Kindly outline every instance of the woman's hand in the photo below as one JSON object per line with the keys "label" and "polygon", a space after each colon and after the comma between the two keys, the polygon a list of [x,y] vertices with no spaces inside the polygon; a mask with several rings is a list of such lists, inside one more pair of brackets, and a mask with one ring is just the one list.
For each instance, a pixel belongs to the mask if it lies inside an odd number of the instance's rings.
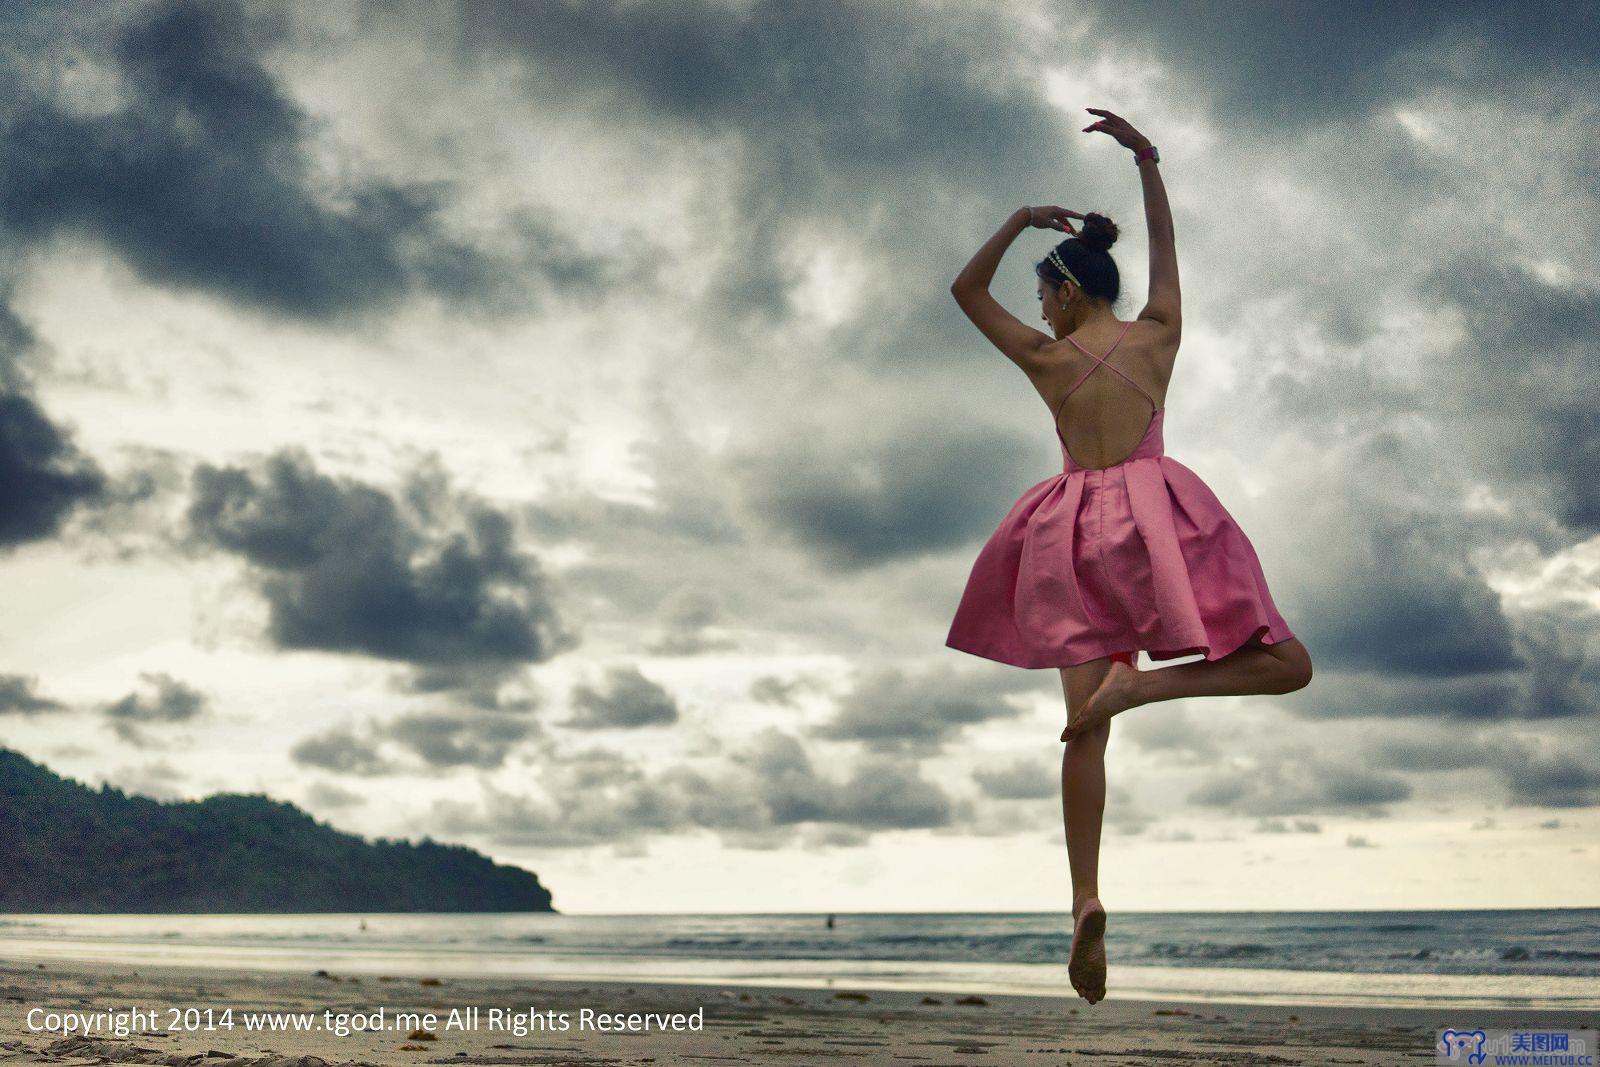
{"label": "woman's hand", "polygon": [[1126,148],[1136,151],[1149,146],[1152,143],[1126,120],[1104,109],[1086,107],[1086,111],[1103,117],[1085,128],[1082,132],[1100,131],[1110,135]]}
{"label": "woman's hand", "polygon": [[1044,205],[1031,208],[1031,225],[1037,228],[1050,228],[1065,231],[1077,237],[1079,231],[1071,225],[1071,219],[1083,220],[1085,216],[1081,213],[1057,206]]}

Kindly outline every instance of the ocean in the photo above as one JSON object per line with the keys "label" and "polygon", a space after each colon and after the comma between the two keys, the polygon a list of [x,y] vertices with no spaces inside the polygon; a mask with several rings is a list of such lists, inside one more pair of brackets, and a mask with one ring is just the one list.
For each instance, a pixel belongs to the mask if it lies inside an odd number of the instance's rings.
{"label": "ocean", "polygon": [[[0,916],[0,955],[11,961],[77,960],[331,972],[340,975],[475,975],[922,990],[951,993],[1022,993],[1075,996],[1065,976],[1072,921],[1066,913],[838,913],[830,930],[822,914],[676,914],[648,915],[323,913],[270,915],[82,915],[24,914]],[[1245,1003],[1600,1008],[1600,908],[1578,909],[1291,912],[1111,912],[1107,936],[1108,988],[1112,997]]]}

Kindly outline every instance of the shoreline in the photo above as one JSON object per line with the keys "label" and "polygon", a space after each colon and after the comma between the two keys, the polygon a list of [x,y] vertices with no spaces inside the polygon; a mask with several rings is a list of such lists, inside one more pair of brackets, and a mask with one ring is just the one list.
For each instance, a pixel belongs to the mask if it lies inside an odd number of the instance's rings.
{"label": "shoreline", "polygon": [[[141,943],[54,942],[35,940],[3,942],[0,957],[20,965],[87,964],[125,970],[141,967],[212,969],[213,958],[232,971],[303,974],[326,968],[347,976],[422,975],[463,980],[595,982],[772,988],[842,989],[1078,999],[1066,980],[1064,965],[996,964],[975,971],[970,965],[923,961],[803,960],[742,960],[639,957],[624,965],[586,954],[510,953],[494,950],[433,956],[422,953],[368,954],[329,944],[313,950],[303,946],[276,955],[240,954],[221,944],[199,954],[192,945],[177,953]],[[1333,972],[1283,968],[1111,964],[1108,980],[1118,999],[1163,1003],[1343,1008],[1378,1007],[1460,1012],[1493,1010],[1582,1011],[1600,1009],[1600,979],[1585,976],[1432,974],[1421,987],[1417,975],[1400,972]]]}
{"label": "shoreline", "polygon": [[[1098,1004],[1046,994],[986,994],[713,982],[347,974],[163,964],[122,965],[65,960],[30,962],[7,961],[0,966],[0,1061],[25,1064],[108,1059],[119,1062],[176,1064],[196,1054],[221,1067],[234,1057],[279,1067],[354,1064],[466,1063],[470,1064],[742,1062],[747,1059],[876,1063],[903,1057],[924,1064],[1060,1062],[1061,1054],[1093,1055],[1095,1063],[1227,1062],[1389,1064],[1401,1058],[1429,1058],[1438,1029],[1515,1026],[1559,1030],[1600,1029],[1600,1011],[1587,1009],[1330,1006],[1107,998]],[[28,1029],[28,1012],[111,1012],[136,1006],[178,1023],[174,1030],[131,1029],[126,1038],[104,1031],[73,1037]],[[691,1013],[700,1010],[703,1029],[633,1031],[584,1027],[582,1017]],[[371,1012],[383,1008],[385,1031],[338,1034],[322,1027],[291,1030],[287,1020],[330,1019],[324,1012]],[[433,1012],[436,1040],[417,1039],[393,1029],[399,1012]],[[242,1020],[253,1012],[278,1013],[276,1027],[247,1030]],[[533,1022],[530,1012],[543,1014],[547,1022],[517,1034],[514,1021]],[[234,1028],[204,1028],[231,1008]]]}

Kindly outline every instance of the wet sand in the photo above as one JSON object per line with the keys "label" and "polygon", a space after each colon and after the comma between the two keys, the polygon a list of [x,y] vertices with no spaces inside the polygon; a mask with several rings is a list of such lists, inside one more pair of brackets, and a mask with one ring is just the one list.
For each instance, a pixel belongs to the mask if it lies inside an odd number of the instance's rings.
{"label": "wet sand", "polygon": [[[143,1063],[215,1067],[317,1067],[350,1064],[884,1064],[1305,1065],[1430,1063],[1436,1031],[1447,1026],[1600,1029],[1600,1012],[1499,1009],[1274,1006],[1108,999],[1096,1004],[1056,997],[695,984],[327,974],[68,962],[0,964],[0,1064]],[[107,1016],[87,1035],[38,1030],[45,1012],[108,1013],[143,1009],[126,1036],[115,1036]],[[382,1008],[385,1031],[340,1035],[327,1027],[327,1011],[371,1013]],[[685,1029],[601,1030],[602,1018],[643,1017],[676,1013]],[[291,1013],[313,1029],[290,1030],[285,1016],[269,1030],[247,1030],[245,1012]],[[418,1032],[398,1012],[434,1013],[432,1033]],[[513,1027],[532,1022],[534,1012],[546,1026],[519,1035]]]}

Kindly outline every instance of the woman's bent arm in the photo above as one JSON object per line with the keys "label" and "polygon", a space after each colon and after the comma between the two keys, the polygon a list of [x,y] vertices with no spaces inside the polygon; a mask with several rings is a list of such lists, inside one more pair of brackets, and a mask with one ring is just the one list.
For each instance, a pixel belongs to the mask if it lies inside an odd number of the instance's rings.
{"label": "woman's bent arm", "polygon": [[1078,214],[1055,206],[1017,209],[984,244],[961,271],[950,290],[961,309],[988,339],[1018,366],[1030,373],[1036,369],[1041,348],[1055,339],[1020,321],[997,302],[987,290],[1004,253],[1019,234],[1033,224],[1042,228],[1065,229],[1070,225],[1065,218]]}

